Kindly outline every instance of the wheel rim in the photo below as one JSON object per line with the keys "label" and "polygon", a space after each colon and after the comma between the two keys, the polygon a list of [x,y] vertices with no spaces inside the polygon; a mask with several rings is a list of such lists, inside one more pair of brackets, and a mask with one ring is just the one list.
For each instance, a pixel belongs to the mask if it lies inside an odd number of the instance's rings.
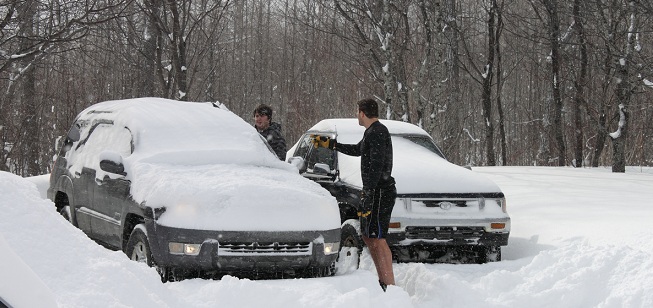
{"label": "wheel rim", "polygon": [[131,258],[133,260],[142,263],[147,263],[147,248],[146,248],[144,243],[140,241],[134,246],[134,249]]}

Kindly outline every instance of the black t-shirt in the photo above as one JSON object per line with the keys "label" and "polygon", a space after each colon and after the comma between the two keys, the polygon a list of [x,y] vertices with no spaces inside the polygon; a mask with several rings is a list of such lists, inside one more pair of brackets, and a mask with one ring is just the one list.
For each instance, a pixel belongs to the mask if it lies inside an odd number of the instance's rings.
{"label": "black t-shirt", "polygon": [[371,189],[388,187],[396,183],[394,179],[391,175],[393,163],[393,153],[391,137],[387,127],[377,120],[366,129],[362,140],[356,145],[338,143],[335,149],[344,154],[352,156],[361,156],[361,174],[364,189]]}

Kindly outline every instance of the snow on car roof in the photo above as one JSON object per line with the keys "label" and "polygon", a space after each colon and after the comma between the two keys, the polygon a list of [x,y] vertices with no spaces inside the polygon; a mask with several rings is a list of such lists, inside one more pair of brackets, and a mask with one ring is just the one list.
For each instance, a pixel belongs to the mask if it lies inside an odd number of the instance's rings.
{"label": "snow on car roof", "polygon": [[[135,148],[133,160],[138,159],[173,161],[180,160],[188,163],[192,160],[193,164],[210,163],[250,163],[258,165],[267,165],[278,160],[261,140],[260,136],[252,126],[223,106],[219,106],[209,103],[184,102],[160,98],[137,98],[102,102],[89,107],[80,113],[79,120],[89,122],[96,120],[112,120],[115,127],[127,127],[133,135]],[[195,156],[174,155],[181,152],[188,153],[193,152]]]}
{"label": "snow on car roof", "polygon": [[[359,125],[357,119],[349,118],[343,118],[341,119],[326,119],[319,122],[312,127],[309,131],[322,131],[337,132],[339,134],[357,134],[361,136],[365,129],[364,127]],[[409,134],[429,136],[428,133],[421,128],[413,124],[405,122],[392,120],[386,120],[380,119],[380,121],[387,127],[391,134]]]}

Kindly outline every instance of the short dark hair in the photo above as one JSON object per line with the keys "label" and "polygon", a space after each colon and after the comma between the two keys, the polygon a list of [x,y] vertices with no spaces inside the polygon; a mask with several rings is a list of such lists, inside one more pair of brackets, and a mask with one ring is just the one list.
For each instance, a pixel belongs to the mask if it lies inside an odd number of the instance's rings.
{"label": "short dark hair", "polygon": [[271,120],[272,118],[273,111],[271,107],[267,105],[263,104],[260,104],[254,111],[254,115],[258,114],[262,116],[265,115]]}
{"label": "short dark hair", "polygon": [[366,98],[357,102],[359,111],[362,111],[365,115],[366,117],[371,118],[378,118],[379,114],[378,105],[376,101],[374,99],[370,98]]}

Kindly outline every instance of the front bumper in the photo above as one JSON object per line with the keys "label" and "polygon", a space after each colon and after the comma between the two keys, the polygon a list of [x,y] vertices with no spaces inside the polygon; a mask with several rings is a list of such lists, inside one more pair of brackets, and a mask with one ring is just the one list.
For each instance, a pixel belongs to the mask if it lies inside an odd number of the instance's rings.
{"label": "front bumper", "polygon": [[[451,220],[415,219],[397,219],[393,217],[392,222],[396,222],[400,224],[401,228],[390,228],[387,237],[388,244],[391,246],[450,246],[469,245],[492,246],[507,246],[510,230],[510,217],[502,218],[467,220],[463,219]],[[498,229],[497,226],[504,226]]]}
{"label": "front bumper", "polygon": [[[324,254],[324,243],[335,243],[340,241],[340,229],[321,231],[285,231],[275,232],[253,231],[213,231],[173,228],[159,225],[150,220],[146,225],[152,255],[157,266],[167,267],[184,270],[192,270],[225,272],[278,272],[302,270],[312,268],[324,268],[330,266],[337,258],[337,252],[330,254]],[[170,254],[169,247],[169,242],[202,244],[198,255],[188,255]]]}

